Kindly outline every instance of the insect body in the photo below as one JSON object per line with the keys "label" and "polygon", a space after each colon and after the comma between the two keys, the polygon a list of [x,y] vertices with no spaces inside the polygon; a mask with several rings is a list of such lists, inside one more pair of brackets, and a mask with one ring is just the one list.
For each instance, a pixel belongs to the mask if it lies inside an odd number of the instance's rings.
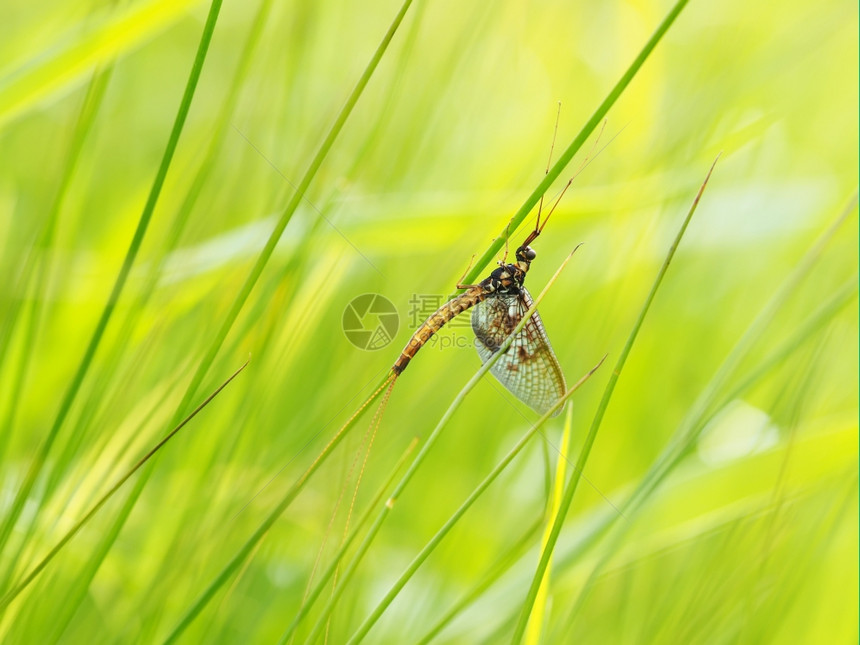
{"label": "insect body", "polygon": [[[453,317],[468,309],[472,309],[472,327],[476,337],[476,348],[482,362],[486,362],[498,351],[505,340],[513,331],[533,303],[531,296],[523,284],[531,262],[537,255],[529,245],[541,231],[537,227],[516,251],[516,262],[511,264],[502,263],[483,281],[448,301],[426,320],[413,335],[392,368],[395,374],[399,375],[422,346]],[[539,315],[535,312],[504,353],[495,363],[490,370],[499,381],[518,398],[541,414],[549,410],[563,395],[566,388],[562,370],[554,354]]]}

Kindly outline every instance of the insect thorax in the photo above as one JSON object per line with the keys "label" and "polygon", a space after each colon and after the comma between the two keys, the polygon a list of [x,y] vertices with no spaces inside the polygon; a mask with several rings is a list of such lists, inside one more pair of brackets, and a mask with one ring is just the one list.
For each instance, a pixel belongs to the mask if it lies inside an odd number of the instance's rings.
{"label": "insect thorax", "polygon": [[516,264],[507,264],[497,268],[482,282],[482,286],[490,293],[507,294],[518,294],[522,286],[526,273],[521,267]]}

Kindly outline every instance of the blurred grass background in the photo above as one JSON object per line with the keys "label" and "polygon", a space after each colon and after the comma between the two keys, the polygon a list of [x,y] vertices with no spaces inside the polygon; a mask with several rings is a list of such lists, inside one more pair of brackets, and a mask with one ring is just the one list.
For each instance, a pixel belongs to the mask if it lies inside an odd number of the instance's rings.
{"label": "blurred grass background", "polygon": [[[607,354],[617,357],[666,250],[715,154],[725,151],[620,379],[554,559],[542,632],[543,642],[857,642],[857,218],[855,206],[721,388],[702,433],[633,516],[619,510],[677,434],[683,420],[758,312],[856,193],[858,134],[857,6],[853,3],[753,5],[732,0],[719,6],[692,1],[609,114],[596,159],[579,175],[540,240],[528,284],[536,294],[576,243],[586,242],[541,306],[541,315],[570,383]],[[203,384],[209,392],[251,354],[250,368],[165,449],[123,524],[124,488],[0,618],[4,642],[160,642],[394,361],[409,336],[409,299],[415,294],[449,294],[473,255],[481,253],[543,176],[558,100],[562,103],[557,150],[567,145],[637,53],[671,5],[639,1],[573,5],[561,2],[415,3],[302,203]],[[106,488],[159,438],[300,177],[399,6],[389,0],[347,4],[326,1],[224,4],[188,120],[146,238],[103,342],[0,558],[2,592],[33,566]],[[200,3],[25,3],[12,0],[0,7],[0,349],[0,517],[6,515],[60,404],[116,277],[165,146],[208,8]],[[548,483],[559,457],[561,419],[556,419],[451,532],[370,633],[371,642],[415,642],[493,570],[502,572],[437,633],[438,642],[499,642],[513,627],[538,558]],[[396,508],[341,598],[328,628],[329,642],[345,642],[410,561],[536,417],[488,378],[469,396]],[[351,485],[331,525],[367,421],[336,452],[182,638],[189,642],[276,642],[297,612],[322,545],[318,576],[342,538]],[[363,510],[415,435],[424,438],[480,363],[472,348],[425,348],[398,383],[376,438],[355,507]],[[382,293],[401,311],[400,334],[381,352],[358,351],[341,332],[341,314],[353,296]],[[573,462],[609,374],[607,365],[574,397],[570,458]],[[846,297],[809,332],[803,327],[837,292]],[[802,341],[778,363],[766,359],[799,332]],[[319,606],[296,631],[306,638]],[[76,124],[93,105],[88,129]]]}

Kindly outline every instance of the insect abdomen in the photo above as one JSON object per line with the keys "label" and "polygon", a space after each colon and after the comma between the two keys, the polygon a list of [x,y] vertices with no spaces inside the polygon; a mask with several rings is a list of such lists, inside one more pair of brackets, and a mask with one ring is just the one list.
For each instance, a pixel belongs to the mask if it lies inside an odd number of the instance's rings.
{"label": "insect abdomen", "polygon": [[405,347],[391,369],[398,375],[403,372],[410,361],[424,344],[440,329],[449,321],[457,315],[469,309],[486,298],[487,293],[483,286],[476,285],[445,303],[417,329]]}

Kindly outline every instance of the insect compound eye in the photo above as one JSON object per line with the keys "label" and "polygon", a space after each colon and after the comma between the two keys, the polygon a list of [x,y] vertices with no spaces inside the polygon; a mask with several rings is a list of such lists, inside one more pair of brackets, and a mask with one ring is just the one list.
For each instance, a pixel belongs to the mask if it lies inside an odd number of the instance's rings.
{"label": "insect compound eye", "polygon": [[528,247],[526,247],[523,253],[527,260],[531,261],[535,259],[536,255],[536,253],[532,248]]}

